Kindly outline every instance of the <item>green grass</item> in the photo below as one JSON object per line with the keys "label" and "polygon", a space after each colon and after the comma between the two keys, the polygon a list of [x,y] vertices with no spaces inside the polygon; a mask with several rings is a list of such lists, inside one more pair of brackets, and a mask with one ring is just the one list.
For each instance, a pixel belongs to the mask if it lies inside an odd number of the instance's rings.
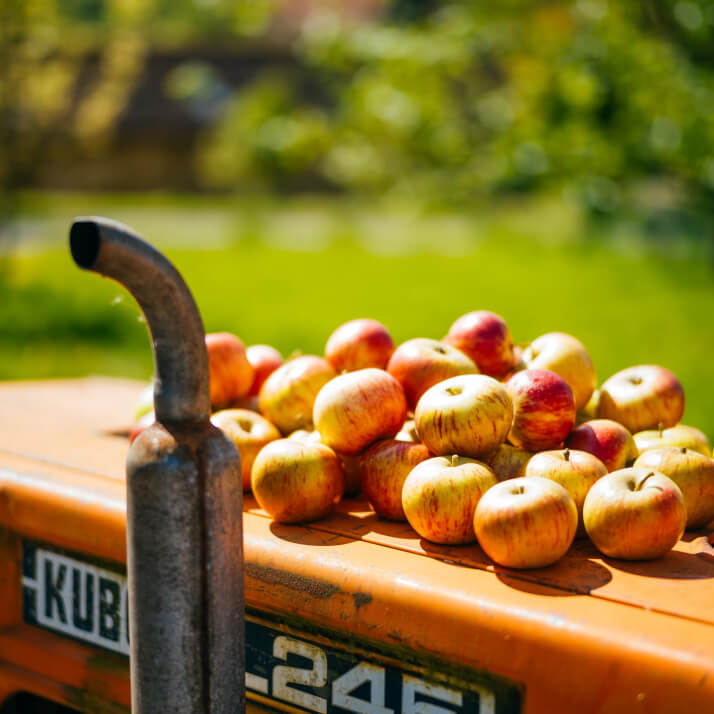
{"label": "green grass", "polygon": [[455,318],[472,309],[490,309],[505,317],[517,342],[526,342],[547,331],[566,331],[580,338],[591,353],[601,381],[617,370],[638,363],[662,363],[678,375],[688,396],[685,420],[714,437],[711,355],[714,349],[714,281],[706,250],[678,235],[654,244],[628,226],[614,226],[599,234],[581,227],[575,214],[557,202],[496,207],[484,214],[419,216],[405,207],[379,207],[357,202],[315,199],[232,201],[178,197],[49,196],[29,196],[19,243],[4,263],[5,277],[0,283],[0,379],[35,378],[101,373],[149,378],[152,370],[149,340],[134,301],[118,286],[93,274],[83,274],[72,264],[66,246],[66,230],[74,213],[103,213],[130,223],[164,250],[191,286],[209,331],[230,330],[248,343],[271,343],[283,352],[321,353],[330,331],[345,320],[366,315],[385,322],[397,342],[416,336],[442,338]]}

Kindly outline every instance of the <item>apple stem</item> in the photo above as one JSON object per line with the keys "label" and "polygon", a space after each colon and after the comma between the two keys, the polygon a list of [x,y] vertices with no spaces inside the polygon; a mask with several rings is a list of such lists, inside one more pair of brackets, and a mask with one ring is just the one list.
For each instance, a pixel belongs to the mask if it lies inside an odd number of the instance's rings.
{"label": "apple stem", "polygon": [[681,447],[680,451],[682,454],[686,454],[687,452],[687,447]]}
{"label": "apple stem", "polygon": [[563,454],[565,461],[569,461],[570,457],[570,452],[568,448],[565,448]]}
{"label": "apple stem", "polygon": [[655,471],[650,471],[652,472],[647,473],[645,477],[636,485],[635,491],[640,491],[644,485],[647,480],[651,477],[655,475]]}
{"label": "apple stem", "polygon": [[660,421],[658,424],[658,435],[660,439],[662,438],[662,434],[663,430],[664,427],[663,422]]}
{"label": "apple stem", "polygon": [[456,453],[451,456],[451,466],[454,467],[458,466],[458,463],[459,457]]}

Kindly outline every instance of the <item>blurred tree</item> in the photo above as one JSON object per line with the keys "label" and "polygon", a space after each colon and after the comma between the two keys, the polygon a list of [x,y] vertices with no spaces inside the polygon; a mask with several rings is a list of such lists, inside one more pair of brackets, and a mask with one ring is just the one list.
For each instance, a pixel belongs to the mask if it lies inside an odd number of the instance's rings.
{"label": "blurred tree", "polygon": [[651,201],[649,184],[665,182],[669,190],[656,192],[657,200],[696,202],[711,213],[714,176],[714,7],[708,0],[629,0],[619,3],[602,0],[504,0],[499,3],[394,0],[392,11],[370,23],[351,22],[328,5],[317,6],[303,21],[292,48],[319,84],[320,92],[302,93],[293,76],[264,76],[239,93],[221,123],[205,140],[203,157],[204,177],[212,186],[263,185],[282,187],[320,179],[337,188],[461,203],[496,193],[566,186],[591,212],[605,214],[634,201]]}
{"label": "blurred tree", "polygon": [[[2,0],[0,4],[0,136],[3,149],[0,156],[0,236],[5,241],[10,240],[9,220],[17,209],[17,188],[32,185],[35,172],[43,166],[45,157],[54,151],[58,138],[73,141],[88,151],[96,150],[108,138],[140,72],[148,39],[143,24],[152,6],[151,0]],[[88,55],[96,56],[96,72],[88,77],[81,77]]]}

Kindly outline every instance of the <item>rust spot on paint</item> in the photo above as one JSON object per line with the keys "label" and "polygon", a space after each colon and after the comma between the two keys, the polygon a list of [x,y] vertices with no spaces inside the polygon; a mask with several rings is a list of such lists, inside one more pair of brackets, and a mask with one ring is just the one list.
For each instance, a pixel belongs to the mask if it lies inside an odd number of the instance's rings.
{"label": "rust spot on paint", "polygon": [[326,599],[340,593],[340,588],[336,585],[304,576],[286,572],[278,569],[246,562],[245,571],[248,576],[270,585],[279,585],[295,591],[302,592],[319,599]]}
{"label": "rust spot on paint", "polygon": [[359,610],[361,606],[369,604],[373,600],[372,595],[367,593],[357,592],[352,595],[356,609]]}

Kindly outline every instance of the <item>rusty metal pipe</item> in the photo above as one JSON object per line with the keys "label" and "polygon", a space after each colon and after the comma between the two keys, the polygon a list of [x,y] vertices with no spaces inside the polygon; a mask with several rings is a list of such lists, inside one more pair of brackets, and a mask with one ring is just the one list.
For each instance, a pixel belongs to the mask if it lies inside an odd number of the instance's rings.
{"label": "rusty metal pipe", "polygon": [[204,329],[198,309],[190,292],[180,274],[162,254],[122,224],[102,218],[77,218],[70,231],[70,249],[75,262],[81,267],[114,279],[127,288],[137,301],[146,317],[152,337],[155,360],[155,410],[158,421],[206,420],[210,414],[207,356],[204,341]]}
{"label": "rusty metal pipe", "polygon": [[242,527],[242,485],[239,455],[233,443],[209,422],[208,363],[201,317],[185,282],[167,259],[126,227],[103,218],[79,218],[70,231],[71,254],[79,266],[117,280],[131,291],[145,314],[153,342],[156,372],[154,401],[157,422],[134,441],[127,458],[127,562],[129,598],[130,662],[133,714],[179,713],[192,714],[224,714],[245,711],[244,619]]}

